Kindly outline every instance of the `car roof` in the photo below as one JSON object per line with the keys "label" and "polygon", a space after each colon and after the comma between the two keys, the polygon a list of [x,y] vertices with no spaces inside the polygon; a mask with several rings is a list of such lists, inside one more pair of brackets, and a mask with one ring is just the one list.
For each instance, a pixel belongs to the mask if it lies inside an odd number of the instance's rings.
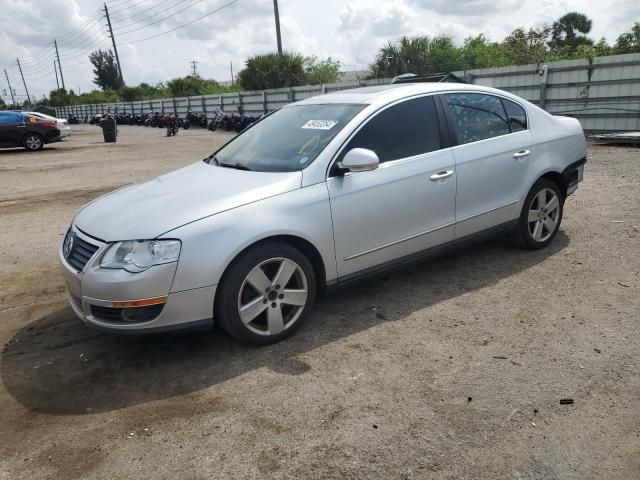
{"label": "car roof", "polygon": [[41,116],[53,119],[57,118],[41,112],[35,112],[25,111],[20,112],[25,115],[30,115]]}
{"label": "car roof", "polygon": [[476,85],[444,82],[440,83],[409,83],[381,85],[343,90],[316,96],[296,102],[297,105],[338,103],[351,104],[384,104],[416,95],[427,93],[437,93],[449,91],[464,91],[496,94],[508,97],[518,98],[502,90]]}

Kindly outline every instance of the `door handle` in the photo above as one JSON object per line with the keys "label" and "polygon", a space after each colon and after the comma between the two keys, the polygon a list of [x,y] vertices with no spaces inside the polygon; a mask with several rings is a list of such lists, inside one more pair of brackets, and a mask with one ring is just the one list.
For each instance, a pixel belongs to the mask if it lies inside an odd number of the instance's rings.
{"label": "door handle", "polygon": [[26,128],[26,125],[18,125],[17,128]]}
{"label": "door handle", "polygon": [[445,171],[439,172],[430,176],[430,180],[432,181],[436,181],[444,179],[449,177],[453,175],[454,171],[452,170],[449,170]]}
{"label": "door handle", "polygon": [[513,158],[517,159],[522,158],[529,156],[530,152],[529,150],[521,150],[521,151],[513,153]]}

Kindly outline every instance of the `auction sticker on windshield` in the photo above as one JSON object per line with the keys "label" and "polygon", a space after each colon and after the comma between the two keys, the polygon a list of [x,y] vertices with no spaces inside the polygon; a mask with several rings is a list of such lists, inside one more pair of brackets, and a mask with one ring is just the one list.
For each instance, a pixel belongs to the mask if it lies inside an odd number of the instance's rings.
{"label": "auction sticker on windshield", "polygon": [[328,120],[310,120],[300,128],[306,129],[310,129],[329,130],[338,123],[338,121]]}

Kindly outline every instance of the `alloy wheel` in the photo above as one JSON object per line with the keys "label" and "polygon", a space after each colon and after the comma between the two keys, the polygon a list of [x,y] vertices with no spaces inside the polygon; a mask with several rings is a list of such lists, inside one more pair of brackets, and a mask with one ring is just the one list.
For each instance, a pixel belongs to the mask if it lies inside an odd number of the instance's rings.
{"label": "alloy wheel", "polygon": [[29,150],[38,150],[42,145],[42,140],[38,137],[34,135],[31,135],[26,138],[25,142],[26,146]]}
{"label": "alloy wheel", "polygon": [[552,236],[557,226],[560,212],[560,205],[558,196],[551,188],[544,188],[533,197],[528,214],[528,229],[532,239],[537,242],[544,242]]}
{"label": "alloy wheel", "polygon": [[278,257],[265,260],[255,267],[248,273],[239,290],[237,306],[240,319],[247,328],[254,333],[266,336],[276,335],[293,326],[300,317],[309,297],[309,291],[307,279],[303,269],[294,261],[288,258]]}

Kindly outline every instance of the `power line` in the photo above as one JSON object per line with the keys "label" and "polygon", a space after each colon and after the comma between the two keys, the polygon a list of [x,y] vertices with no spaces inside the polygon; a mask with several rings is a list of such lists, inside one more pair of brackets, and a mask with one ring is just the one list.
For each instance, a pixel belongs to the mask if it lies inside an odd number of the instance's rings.
{"label": "power line", "polygon": [[41,62],[47,57],[50,55],[50,51],[47,51],[52,47],[52,43],[48,43],[47,46],[41,49],[37,53],[37,57],[35,53],[27,56],[23,56],[23,64],[37,64]]}
{"label": "power line", "polygon": [[[116,26],[115,30],[123,29],[131,26],[137,24],[142,23],[156,16],[166,12],[169,9],[173,8],[182,3],[184,3],[188,0],[179,0],[176,4],[171,6],[166,9],[158,11],[148,16],[130,23],[122,25],[117,25],[120,20],[116,20],[113,22]],[[155,9],[172,0],[164,0],[155,6],[143,11],[133,15],[129,16],[128,19],[132,19],[151,11]]]}
{"label": "power line", "polygon": [[93,20],[91,24],[87,25],[83,30],[78,32],[77,34],[62,41],[59,41],[60,44],[68,48],[72,48],[79,43],[83,43],[90,39],[94,36],[102,33],[102,22],[101,24],[102,16]]}
{"label": "power line", "polygon": [[97,18],[101,15],[101,10],[102,9],[98,8],[81,24],[77,27],[62,34],[58,35],[58,38],[65,38],[71,35],[76,33],[77,31],[82,29],[87,25],[93,21],[93,19]]}
{"label": "power line", "polygon": [[129,30],[123,32],[119,32],[119,35],[123,35],[137,31],[143,29],[148,28],[153,25],[154,25],[174,16],[187,10],[198,4],[203,2],[205,0],[196,0],[195,2],[184,8],[164,17],[140,27]]}
{"label": "power line", "polygon": [[98,49],[104,45],[109,39],[107,36],[93,45],[88,49],[84,49],[81,53],[77,54],[64,54],[60,56],[66,61],[75,59],[81,57],[86,57],[93,50]]}
{"label": "power line", "polygon": [[128,45],[142,42],[151,39],[159,37],[175,31],[179,29],[197,22],[226,8],[236,3],[241,0],[233,0],[189,22],[180,25],[172,29],[151,36],[136,40],[118,44],[119,45]]}
{"label": "power line", "polygon": [[[62,54],[63,57],[76,56],[78,51],[84,51],[93,49],[97,45],[104,41],[107,38],[106,35],[101,38],[92,38],[82,44],[69,49],[68,48],[69,52]],[[105,34],[101,31],[102,35]]]}
{"label": "power line", "polygon": [[[124,11],[127,11],[138,5],[142,3],[144,3],[149,0],[142,0],[134,4],[128,6],[120,10],[115,11],[111,12],[111,15],[115,15]],[[154,8],[156,7],[152,7],[150,8]]]}

